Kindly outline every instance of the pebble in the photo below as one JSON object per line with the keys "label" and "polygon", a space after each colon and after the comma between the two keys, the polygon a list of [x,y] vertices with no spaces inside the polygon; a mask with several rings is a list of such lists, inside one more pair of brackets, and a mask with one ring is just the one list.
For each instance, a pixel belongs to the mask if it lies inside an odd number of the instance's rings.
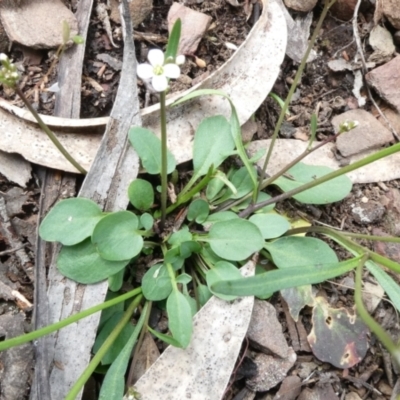
{"label": "pebble", "polygon": [[353,217],[356,222],[362,225],[367,225],[375,223],[381,220],[385,212],[385,207],[381,204],[377,202],[373,201],[369,201],[368,203],[362,203],[358,205],[354,204],[351,207],[351,212]]}
{"label": "pebble", "polygon": [[308,12],[312,10],[315,6],[317,2],[317,0],[284,0],[284,2],[287,7],[297,11],[304,12]]}

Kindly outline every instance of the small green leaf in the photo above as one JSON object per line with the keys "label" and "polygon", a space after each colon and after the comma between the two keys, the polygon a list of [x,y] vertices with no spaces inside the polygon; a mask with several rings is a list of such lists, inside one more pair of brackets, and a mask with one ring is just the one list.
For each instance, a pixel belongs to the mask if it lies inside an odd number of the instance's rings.
{"label": "small green leaf", "polygon": [[200,307],[203,307],[212,296],[212,294],[208,287],[208,286],[200,284],[197,289],[199,299]]}
{"label": "small green leaf", "polygon": [[[251,178],[246,167],[243,167],[234,172],[230,180],[235,187],[237,191],[235,194],[229,190],[226,196],[227,199],[239,199],[252,191],[253,185]],[[253,172],[255,173],[255,168]]]}
{"label": "small green leaf", "polygon": [[170,277],[167,268],[162,264],[156,264],[147,271],[143,277],[142,282],[142,288],[143,294],[147,300],[154,301],[158,301],[166,299],[172,291],[172,286]]}
{"label": "small green leaf", "polygon": [[132,181],[128,189],[128,196],[131,203],[135,208],[141,211],[145,211],[151,208],[154,202],[154,194],[153,187],[148,181],[140,179],[135,179],[137,180]]}
{"label": "small green leaf", "polygon": [[185,241],[187,242],[183,242],[180,246],[180,254],[182,258],[188,258],[194,253],[199,253],[202,249],[202,245],[195,241]]}
{"label": "small green leaf", "polygon": [[[205,241],[209,242],[212,250],[219,256],[225,259],[235,261],[243,260],[249,257],[254,253],[260,250],[265,244],[259,229],[251,222],[239,218],[215,223],[210,229],[208,237]],[[203,238],[199,238],[199,240],[204,240]]]}
{"label": "small green leaf", "polygon": [[80,283],[87,284],[97,283],[117,273],[127,265],[130,260],[118,261],[108,261],[102,258],[97,251],[95,246],[91,243],[90,239],[86,239],[86,240],[76,245],[62,247],[57,260],[57,266],[60,272],[65,276]]}
{"label": "small green leaf", "polygon": [[113,275],[108,278],[108,282],[109,290],[115,292],[120,290],[123,284],[123,281],[125,270],[123,269],[117,273]]}
{"label": "small green leaf", "polygon": [[110,261],[117,261],[130,259],[139,254],[143,246],[143,239],[136,231],[138,227],[139,221],[136,215],[128,211],[118,211],[110,214],[103,218],[96,226],[92,235],[92,242],[96,247],[101,257]]}
{"label": "small green leaf", "polygon": [[[134,328],[132,324],[128,323],[123,329],[116,339],[110,347],[104,356],[101,361],[102,365],[108,365],[114,362],[134,331]],[[99,349],[121,319],[125,311],[120,311],[113,315],[107,322],[99,332],[96,338],[95,342],[93,346],[93,351],[95,355]]]}
{"label": "small green leaf", "polygon": [[265,296],[266,294],[275,292],[287,288],[300,286],[310,284],[316,284],[343,274],[357,267],[358,263],[362,257],[360,256],[340,263],[311,265],[299,267],[284,268],[270,271],[251,277],[228,281],[222,281],[212,285],[212,290],[221,294],[243,296]]}
{"label": "small green leaf", "polygon": [[188,301],[184,295],[177,290],[173,290],[169,296],[167,300],[168,324],[171,332],[175,340],[177,340],[179,344],[179,347],[185,348],[189,345],[192,333],[193,328],[192,323],[192,316],[191,307]]}
{"label": "small green leaf", "polygon": [[239,218],[237,214],[231,211],[221,211],[223,212],[219,212],[209,215],[207,219],[203,224],[203,226],[207,229],[208,229],[214,224],[217,222],[226,221]]}
{"label": "small green leaf", "polygon": [[[349,194],[352,188],[352,183],[346,175],[343,175],[293,196],[297,201],[308,204],[327,204],[342,200],[344,198]],[[324,166],[314,166],[298,163],[287,172],[293,178],[291,179],[282,176],[273,182],[274,184],[280,187],[284,192],[286,192],[301,186],[333,171],[332,169]]]}
{"label": "small green leaf", "polygon": [[176,232],[173,233],[168,240],[169,244],[174,247],[179,245],[184,242],[192,240],[192,235],[189,231],[189,228],[185,225],[181,227],[181,229]]}
{"label": "small green leaf", "polygon": [[249,221],[255,224],[259,228],[262,235],[264,239],[269,239],[276,238],[284,234],[288,230],[290,229],[290,223],[283,217],[279,215],[275,214],[255,214],[249,218]]}
{"label": "small green leaf", "polygon": [[216,197],[220,192],[224,186],[224,182],[220,179],[216,177],[211,179],[207,186],[206,191],[206,198],[210,201],[214,200]]}
{"label": "small green leaf", "polygon": [[310,237],[289,236],[280,238],[271,243],[267,243],[265,246],[270,253],[275,264],[278,268],[299,267],[313,264],[314,265],[332,264],[338,261],[337,255],[326,243],[319,239]]}
{"label": "small green leaf", "polygon": [[90,236],[94,229],[95,225],[99,222],[102,217],[102,211],[96,203],[88,199],[82,198],[73,198],[59,201],[50,211],[41,223],[39,230],[40,237],[44,240],[51,242],[57,241],[66,246],[74,245],[81,242]]}
{"label": "small green leaf", "polygon": [[189,205],[188,211],[187,218],[190,221],[195,221],[200,224],[204,222],[207,218],[209,214],[209,206],[208,202],[203,199],[199,198],[195,200]]}
{"label": "small green leaf", "polygon": [[[128,137],[133,147],[141,160],[143,166],[149,174],[160,174],[162,169],[161,158],[161,140],[149,130],[141,127],[133,127],[129,130]],[[171,173],[176,167],[176,162],[173,156],[168,149],[167,154],[167,173]]]}
{"label": "small green leaf", "polygon": [[207,285],[211,293],[212,293],[223,300],[231,301],[237,298],[237,296],[224,295],[213,291],[211,288],[215,283],[222,281],[240,279],[242,277],[239,269],[232,264],[228,262],[224,261],[219,261],[221,262],[216,263],[211,270],[207,271],[206,275],[206,279]]}
{"label": "small green leaf", "polygon": [[212,164],[215,169],[232,153],[235,145],[230,132],[230,125],[224,116],[214,116],[203,119],[196,131],[194,139],[193,149],[193,153],[194,179],[197,179],[201,176],[206,174]]}
{"label": "small green leaf", "polygon": [[148,325],[148,330],[156,337],[162,341],[163,341],[166,343],[175,347],[182,347],[179,342],[179,341],[172,337],[172,336],[164,334],[160,332],[154,330],[150,327]]}
{"label": "small green leaf", "polygon": [[174,62],[177,55],[179,44],[181,33],[181,20],[178,18],[175,22],[171,30],[168,41],[167,46],[165,53],[165,58],[167,62],[168,62],[171,58]]}
{"label": "small green leaf", "polygon": [[65,20],[63,20],[62,23],[62,36],[63,44],[66,45],[70,38],[70,27],[67,21]]}
{"label": "small green leaf", "polygon": [[192,277],[186,273],[183,273],[176,277],[176,283],[184,284],[185,285],[189,284],[192,280]]}
{"label": "small green leaf", "polygon": [[140,217],[140,225],[146,230],[151,230],[153,229],[154,219],[151,214],[147,213],[143,213]]}
{"label": "small green leaf", "polygon": [[85,44],[84,43],[85,41],[83,37],[79,35],[76,35],[71,38],[73,42],[77,45]]}

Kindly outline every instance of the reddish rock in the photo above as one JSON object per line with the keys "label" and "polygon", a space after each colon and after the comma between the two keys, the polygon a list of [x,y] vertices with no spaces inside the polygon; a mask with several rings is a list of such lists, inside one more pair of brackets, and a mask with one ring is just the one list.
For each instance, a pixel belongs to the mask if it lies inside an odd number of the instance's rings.
{"label": "reddish rock", "polygon": [[339,126],[346,121],[358,121],[358,126],[348,132],[342,134],[337,138],[336,143],[337,148],[343,157],[348,157],[352,155],[360,153],[364,151],[378,148],[391,142],[393,139],[391,132],[380,123],[375,117],[365,110],[359,109],[351,110],[337,116],[332,119],[332,125],[334,126],[335,132],[339,132]]}
{"label": "reddish rock", "polygon": [[206,14],[193,10],[178,3],[173,3],[168,14],[168,29],[170,33],[176,20],[180,18],[182,23],[180,40],[178,52],[180,54],[194,54],[202,38],[210,25],[212,18]]}
{"label": "reddish rock", "polygon": [[284,2],[287,7],[297,11],[304,12],[308,12],[312,10],[315,6],[317,2],[317,0],[284,0]]}
{"label": "reddish rock", "polygon": [[387,17],[389,21],[396,29],[400,29],[400,9],[399,0],[383,0],[382,2],[382,6],[383,14]]}
{"label": "reddish rock", "polygon": [[357,3],[357,0],[337,0],[333,6],[331,8],[331,12],[335,17],[345,21],[350,20],[353,16],[355,7]]}
{"label": "reddish rock", "polygon": [[376,90],[382,98],[386,100],[390,104],[400,113],[400,56],[398,56],[389,62],[369,72],[366,76],[366,82]]}

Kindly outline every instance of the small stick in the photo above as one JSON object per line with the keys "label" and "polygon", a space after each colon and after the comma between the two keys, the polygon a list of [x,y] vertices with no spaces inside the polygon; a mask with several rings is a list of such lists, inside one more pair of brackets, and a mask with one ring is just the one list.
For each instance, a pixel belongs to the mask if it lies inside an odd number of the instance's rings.
{"label": "small stick", "polygon": [[0,195],[0,227],[2,231],[3,236],[7,239],[9,245],[14,249],[16,254],[20,261],[21,266],[31,281],[33,281],[33,269],[32,264],[23,247],[25,247],[16,234],[14,229],[9,218],[6,208],[4,197]]}

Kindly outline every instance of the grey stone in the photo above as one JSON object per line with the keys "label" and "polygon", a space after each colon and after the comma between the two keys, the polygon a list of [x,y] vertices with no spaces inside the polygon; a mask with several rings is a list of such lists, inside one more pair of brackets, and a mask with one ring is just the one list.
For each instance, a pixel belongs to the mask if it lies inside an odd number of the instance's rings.
{"label": "grey stone", "polygon": [[352,210],[352,216],[356,222],[362,225],[366,225],[371,224],[377,222],[381,220],[385,212],[385,207],[381,204],[372,200],[367,203],[354,204],[351,206]]}
{"label": "grey stone", "polygon": [[376,118],[366,111],[361,109],[357,109],[348,111],[333,118],[332,123],[336,132],[338,132],[341,124],[347,121],[357,121],[359,125],[350,131],[342,134],[337,138],[336,143],[337,148],[343,157],[348,157],[360,153],[367,150],[376,149],[390,143],[393,139],[391,132],[382,125]]}

